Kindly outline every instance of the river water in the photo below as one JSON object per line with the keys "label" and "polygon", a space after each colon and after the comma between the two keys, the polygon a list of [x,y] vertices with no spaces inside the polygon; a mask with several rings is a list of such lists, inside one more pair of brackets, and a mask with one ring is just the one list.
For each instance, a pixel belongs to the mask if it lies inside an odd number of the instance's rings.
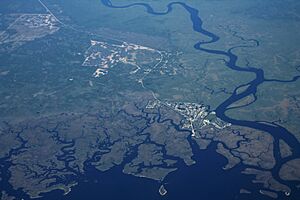
{"label": "river water", "polygon": [[[195,199],[220,199],[224,200],[241,199],[249,200],[258,199],[270,199],[257,193],[250,195],[242,195],[238,196],[241,184],[252,191],[258,191],[262,186],[250,183],[254,176],[245,176],[240,173],[243,168],[241,164],[225,172],[222,168],[226,163],[226,159],[215,151],[215,144],[210,145],[208,149],[200,151],[194,142],[189,138],[189,142],[193,145],[194,158],[197,164],[188,167],[181,163],[177,171],[168,175],[164,183],[168,192],[166,196],[160,196],[158,190],[160,186],[158,182],[143,178],[138,178],[131,175],[126,175],[122,173],[122,166],[117,166],[107,172],[102,173],[91,167],[87,168],[84,177],[79,178],[78,185],[74,187],[68,195],[62,196],[62,191],[54,191],[46,194],[42,199],[49,200],[57,199],[74,200],[80,200],[84,199],[95,200],[102,199],[106,200],[115,199],[141,199],[145,200],[166,199],[187,199],[191,200]],[[256,94],[257,87],[265,82],[264,73],[262,69],[251,67],[242,67],[237,65],[238,56],[233,53],[232,48],[224,51],[205,48],[205,44],[215,43],[219,40],[218,36],[201,27],[203,23],[198,10],[182,2],[173,2],[168,4],[165,12],[156,12],[149,4],[143,3],[138,3],[122,6],[113,5],[109,0],[101,0],[102,4],[113,9],[123,9],[134,6],[138,9],[143,6],[150,15],[166,15],[172,11],[173,6],[181,6],[188,12],[195,32],[209,37],[209,40],[199,42],[194,45],[194,49],[211,54],[223,55],[226,59],[225,65],[231,69],[243,73],[255,73],[255,78],[251,82],[242,84],[250,86],[246,90],[238,94],[235,92],[215,109],[217,116],[223,120],[232,124],[252,128],[266,132],[274,137],[274,154],[276,161],[276,165],[272,171],[274,178],[280,182],[294,188],[292,183],[281,180],[278,174],[280,167],[288,161],[300,157],[300,146],[298,141],[292,134],[282,127],[273,124],[261,123],[254,121],[247,121],[229,118],[225,113],[228,107],[243,98],[247,96]],[[279,155],[279,139],[284,140],[289,146],[293,148],[293,155],[285,159],[281,159]],[[0,186],[9,189],[10,193],[21,198],[29,198],[22,191],[13,191],[10,184]],[[280,199],[297,199],[300,195],[298,190],[293,189],[290,198],[280,194]],[[2,173],[6,173],[4,166]],[[298,80],[295,77],[291,82]],[[1,181],[2,184],[7,181]]]}

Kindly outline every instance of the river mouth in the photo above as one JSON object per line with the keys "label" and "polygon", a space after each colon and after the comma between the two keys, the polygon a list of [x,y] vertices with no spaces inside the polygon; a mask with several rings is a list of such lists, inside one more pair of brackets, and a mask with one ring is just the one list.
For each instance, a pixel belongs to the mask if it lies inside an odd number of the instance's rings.
{"label": "river mouth", "polygon": [[[163,37],[152,37],[138,33],[118,31],[106,28],[92,32],[79,26],[68,17],[63,15],[63,9],[57,5],[42,0],[38,0],[38,13],[25,13],[8,15],[6,28],[0,35],[0,50],[5,52],[7,57],[0,55],[1,59],[14,67],[12,71],[0,68],[1,82],[5,84],[0,104],[9,117],[0,122],[0,138],[5,148],[1,151],[0,166],[1,171],[0,184],[4,189],[0,196],[7,200],[10,196],[22,199],[38,198],[45,199],[96,199],[100,197],[104,199],[198,199],[199,197],[209,199],[296,199],[300,196],[299,189],[300,144],[295,134],[284,126],[284,120],[273,121],[245,120],[228,116],[228,111],[236,107],[241,108],[254,105],[262,96],[258,91],[265,83],[293,84],[300,79],[299,74],[286,80],[266,78],[265,68],[254,67],[246,58],[244,67],[240,54],[235,51],[244,48],[255,48],[261,45],[259,40],[239,36],[237,32],[231,32],[232,37],[238,38],[240,43],[229,47],[221,48],[214,46],[224,39],[212,30],[207,29],[198,9],[185,2],[172,2],[165,5],[165,9],[158,11],[149,3],[136,3],[128,4],[106,0],[102,0],[101,9],[109,14],[121,12],[126,13],[128,9],[133,9],[146,19],[150,16],[166,17],[179,11],[185,13],[192,32],[197,36],[195,43],[188,45],[193,51],[191,58],[197,56],[196,52],[204,58],[210,56],[218,58],[216,64],[238,74],[251,74],[251,79],[237,85],[231,91],[224,87],[216,89],[201,85],[196,73],[184,71],[186,66],[180,57],[183,53],[176,49],[172,51],[156,48],[155,44],[163,43]],[[203,88],[208,103],[213,94],[222,93],[226,97],[214,108],[198,97]],[[188,91],[175,85],[185,84],[182,74],[192,81],[198,79]],[[206,68],[200,76],[218,72],[205,71],[210,69],[209,58],[203,64]],[[138,16],[135,20],[128,20],[134,31],[141,20]],[[28,67],[27,80],[23,70],[17,70],[21,62]],[[220,80],[220,76],[212,76],[216,85]],[[291,100],[286,100],[280,106],[287,107]],[[19,90],[10,90],[10,84],[15,85]],[[249,97],[244,106],[238,103]],[[14,91],[15,95],[9,95],[8,91]],[[297,102],[297,98],[290,96],[293,101]],[[114,38],[113,34],[118,34],[119,39]],[[137,39],[137,43],[128,42]],[[32,64],[24,61],[33,60]],[[61,47],[69,50],[63,52]],[[35,66],[44,66],[39,69]]]}

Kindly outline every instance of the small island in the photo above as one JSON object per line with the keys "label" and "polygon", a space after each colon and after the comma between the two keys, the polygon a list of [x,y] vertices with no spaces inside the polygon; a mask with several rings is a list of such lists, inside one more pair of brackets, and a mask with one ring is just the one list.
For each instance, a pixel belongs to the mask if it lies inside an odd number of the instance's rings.
{"label": "small island", "polygon": [[164,186],[165,185],[161,185],[159,189],[159,193],[162,197],[163,196],[167,194],[167,191]]}

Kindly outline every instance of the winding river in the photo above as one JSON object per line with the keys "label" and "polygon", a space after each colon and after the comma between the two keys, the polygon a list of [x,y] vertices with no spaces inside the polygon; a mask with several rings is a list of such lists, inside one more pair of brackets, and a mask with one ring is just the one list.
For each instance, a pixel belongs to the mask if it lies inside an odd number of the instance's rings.
{"label": "winding river", "polygon": [[[238,55],[233,53],[233,49],[240,48],[246,46],[236,46],[226,50],[218,50],[205,48],[205,45],[218,42],[219,38],[217,35],[203,28],[203,22],[199,15],[199,11],[183,2],[172,2],[167,5],[166,11],[162,12],[156,12],[148,3],[134,3],[127,5],[118,6],[113,4],[110,0],[101,0],[103,5],[111,8],[122,9],[137,6],[145,8],[148,13],[154,15],[166,15],[171,12],[172,12],[173,6],[180,6],[186,10],[190,15],[190,19],[193,25],[193,30],[198,33],[207,36],[209,39],[205,41],[200,41],[195,44],[194,48],[200,51],[210,54],[221,55],[225,57],[224,62],[227,67],[233,70],[243,73],[251,73],[255,74],[255,79],[236,88],[229,98],[225,99],[216,109],[215,111],[218,117],[223,120],[234,125],[247,127],[266,132],[272,135],[274,139],[274,155],[276,160],[276,164],[272,171],[273,177],[278,181],[291,187],[295,187],[290,182],[282,180],[279,176],[279,170],[283,164],[289,161],[300,157],[300,144],[296,137],[286,129],[274,123],[240,120],[231,118],[226,115],[226,111],[236,102],[248,96],[252,95],[256,97],[257,88],[265,82],[272,81],[285,83],[297,81],[300,76],[296,76],[292,79],[288,81],[280,80],[269,80],[265,79],[264,73],[263,69],[247,66],[237,66]],[[279,140],[281,139],[286,142],[292,149],[293,155],[283,159],[280,157]],[[238,88],[245,85],[249,86],[244,91],[237,93]],[[259,41],[253,40],[258,45],[259,45]]]}
{"label": "winding river", "polygon": [[[271,171],[274,178],[279,182],[288,186],[293,190],[295,186],[295,183],[283,180],[279,177],[279,172],[282,165],[293,159],[300,158],[300,144],[296,137],[285,128],[274,123],[266,122],[240,120],[231,118],[226,115],[226,111],[230,109],[235,103],[248,96],[254,96],[255,98],[252,103],[256,101],[256,94],[258,87],[265,82],[279,82],[286,84],[297,81],[300,76],[296,76],[289,80],[266,79],[264,75],[263,69],[250,66],[249,63],[245,66],[237,66],[238,56],[232,52],[235,48],[250,47],[248,46],[236,46],[225,50],[209,49],[204,46],[218,42],[220,38],[215,34],[203,28],[203,23],[198,10],[182,2],[172,2],[167,5],[166,11],[162,12],[157,12],[148,3],[134,3],[127,5],[118,6],[113,4],[110,0],[101,0],[103,5],[114,9],[125,9],[131,7],[143,7],[150,15],[166,15],[172,11],[174,6],[180,6],[188,13],[193,26],[193,30],[197,33],[208,37],[209,39],[205,41],[200,41],[194,44],[194,48],[199,51],[214,55],[220,55],[224,57],[225,66],[235,71],[242,73],[250,73],[255,75],[254,79],[235,88],[228,98],[223,101],[215,110],[217,117],[231,124],[255,129],[271,135],[274,139],[274,145],[273,152],[276,162],[275,166]],[[105,199],[111,199],[113,195],[117,195],[117,199],[121,199],[115,190],[122,189],[128,193],[128,197],[133,194],[131,185],[135,185],[134,190],[142,191],[147,187],[152,195],[155,194],[155,198],[160,198],[157,193],[157,183],[147,179],[137,179],[130,175],[123,175],[121,166],[117,166],[106,173],[100,173],[94,168],[87,170],[87,175],[82,176],[75,170],[69,166],[70,162],[76,159],[73,155],[74,153],[74,141],[64,141],[59,139],[58,132],[53,131],[53,135],[60,142],[65,145],[61,150],[62,154],[57,155],[57,160],[65,162],[65,169],[79,176],[80,184],[72,190],[73,191],[62,199],[86,199],[86,191],[95,191],[94,197],[98,196],[101,187],[101,197]],[[187,169],[179,172],[181,176],[173,182],[177,183],[181,181],[183,177],[195,178],[198,187],[198,180],[195,174],[202,171],[201,178],[205,182],[201,187],[202,191],[209,190],[211,185],[218,187],[222,190],[219,195],[223,192],[230,192],[229,187],[235,187],[235,184],[241,181],[246,185],[249,180],[236,180],[240,172],[240,166],[235,167],[227,178],[227,182],[223,183],[224,179],[215,184],[216,179],[221,179],[223,175],[227,176],[220,167],[218,173],[215,173],[215,168],[210,166],[222,166],[226,159],[215,152],[216,145],[212,145],[206,150],[205,155],[199,155],[195,166],[186,167],[183,162],[179,163],[181,167]],[[11,150],[5,158],[0,158],[0,162],[3,166],[0,170],[3,179],[0,182],[0,186],[4,187],[8,193],[20,198],[29,199],[28,195],[20,189],[15,190],[9,182],[10,174],[8,169],[11,163],[7,161],[10,157],[15,156],[22,150],[27,148],[26,145],[27,141],[20,137],[22,130],[18,133],[17,139],[23,144],[19,147]],[[281,159],[279,145],[279,140],[285,141],[292,149],[292,155]],[[61,192],[55,191],[45,195],[44,199],[59,199]],[[251,41],[255,46],[259,46],[259,41],[252,39],[245,39],[239,36],[242,41]],[[96,153],[91,159],[84,162],[89,168],[89,163],[98,158]],[[148,194],[142,195],[142,192],[138,192],[133,195],[141,195],[140,199],[145,199],[145,196],[149,196],[148,199],[153,199]],[[177,131],[183,131],[171,119],[167,119],[175,127]],[[91,183],[85,180],[102,180],[101,182]],[[201,162],[207,162],[209,167],[206,170]],[[248,86],[243,92],[238,92],[240,87]],[[244,165],[242,166],[262,170],[261,168]],[[63,25],[76,31],[76,29],[64,24],[58,20]],[[53,15],[51,11],[41,2],[48,12]],[[189,199],[186,193],[181,199]],[[223,197],[219,197],[214,198],[210,196],[210,199],[218,199]],[[156,120],[160,121],[160,113]],[[109,183],[113,181],[113,188]],[[150,124],[150,119],[145,118]],[[200,152],[199,147],[195,152]],[[193,148],[197,148],[194,142]],[[127,158],[128,162],[133,158]],[[255,186],[257,190],[261,186]],[[178,197],[177,194],[169,194]],[[136,199],[137,196],[135,196],[130,199]],[[204,185],[208,185],[207,189]],[[191,144],[191,139],[188,140]],[[227,184],[228,187],[223,187]]]}

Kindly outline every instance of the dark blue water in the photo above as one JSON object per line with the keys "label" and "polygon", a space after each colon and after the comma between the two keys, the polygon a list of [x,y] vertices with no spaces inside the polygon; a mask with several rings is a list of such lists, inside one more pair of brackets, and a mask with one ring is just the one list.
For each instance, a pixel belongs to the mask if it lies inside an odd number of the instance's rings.
{"label": "dark blue water", "polygon": [[[232,200],[236,199],[251,200],[255,199],[266,200],[271,199],[259,194],[260,185],[253,185],[251,181],[253,177],[249,176],[244,176],[239,172],[244,168],[241,164],[230,170],[226,171],[221,169],[227,162],[224,157],[216,153],[216,147],[214,143],[205,151],[196,150],[194,159],[198,162],[192,166],[186,166],[182,163],[178,166],[179,170],[169,175],[164,182],[165,186],[168,191],[167,195],[162,197],[158,194],[159,183],[145,178],[137,178],[131,175],[127,175],[122,173],[123,166],[117,166],[107,172],[102,173],[93,168],[86,169],[85,177],[79,183],[79,185],[73,188],[71,193],[62,197],[62,192],[56,191],[46,194],[43,199],[48,200],[52,199],[75,200],[80,200],[85,199],[94,200],[103,199],[107,200],[130,199],[156,200],[163,199],[169,200],[186,199],[192,200],[205,199],[213,199]],[[247,195],[238,195],[241,185],[254,191],[251,196]],[[280,199],[295,199],[300,193],[295,194],[288,198],[283,195],[280,196]],[[193,149],[199,149],[195,145]],[[125,163],[131,161],[126,159]]]}
{"label": "dark blue water", "polygon": [[[285,83],[293,82],[299,79],[300,76],[296,76],[287,81],[274,79],[270,80],[265,79],[263,69],[253,67],[248,65],[244,66],[238,66],[237,64],[238,56],[233,53],[233,49],[240,48],[246,46],[236,46],[226,50],[205,49],[206,44],[214,43],[218,41],[219,37],[213,33],[210,32],[202,27],[203,22],[199,15],[199,11],[183,2],[173,2],[168,4],[165,12],[156,12],[148,3],[136,3],[120,6],[113,5],[111,1],[107,0],[101,0],[106,7],[121,9],[132,7],[142,7],[146,9],[147,13],[154,15],[165,15],[171,12],[174,5],[183,7],[190,15],[190,19],[193,25],[193,30],[198,33],[209,37],[210,39],[206,41],[200,41],[195,44],[194,48],[200,51],[210,54],[221,55],[228,58],[224,60],[226,66],[231,69],[243,73],[251,73],[255,74],[255,79],[247,83],[242,84],[250,86],[246,90],[237,94],[237,90],[240,86],[235,89],[231,96],[218,106],[215,111],[218,117],[227,122],[236,125],[252,128],[269,133],[274,137],[274,154],[276,161],[276,166],[272,169],[272,173],[275,179],[280,182],[290,186],[294,189],[294,185],[286,181],[281,180],[278,173],[281,166],[288,161],[300,157],[300,144],[293,134],[284,128],[274,123],[270,124],[257,122],[258,121],[250,121],[234,119],[230,118],[225,114],[227,109],[234,103],[247,96],[252,95],[256,97],[257,87],[266,81],[273,81]],[[279,139],[284,140],[293,150],[293,155],[282,160],[278,152],[279,152]],[[258,45],[259,45],[259,41],[253,40]]]}
{"label": "dark blue water", "polygon": [[[47,200],[60,199],[72,200],[93,199],[115,200],[120,199],[142,199],[146,200],[167,199],[171,200],[184,199],[220,199],[224,200],[243,199],[248,200],[259,199],[263,200],[268,198],[258,194],[258,190],[263,187],[258,184],[252,184],[251,181],[254,177],[241,175],[241,171],[248,166],[240,165],[228,171],[221,170],[226,163],[226,159],[215,152],[215,144],[211,145],[207,150],[200,150],[193,141],[189,138],[195,156],[196,164],[188,167],[179,161],[178,171],[169,174],[164,182],[169,193],[163,197],[158,194],[158,190],[160,183],[150,180],[122,174],[122,166],[117,166],[107,172],[102,173],[90,166],[86,168],[86,174],[77,176],[76,180],[79,184],[72,189],[72,192],[63,197],[61,191],[55,191],[45,194],[43,199]],[[220,39],[218,36],[202,28],[203,23],[198,10],[182,2],[173,2],[168,4],[165,12],[157,12],[149,5],[145,3],[138,3],[122,6],[115,6],[108,0],[101,0],[102,4],[108,7],[118,9],[125,9],[133,6],[145,8],[147,13],[154,15],[166,15],[172,11],[173,6],[181,6],[188,12],[195,32],[209,37],[209,40],[196,43],[194,48],[204,53],[222,55],[228,59],[224,60],[226,67],[241,73],[254,73],[256,78],[248,83],[241,84],[249,86],[242,94],[236,92],[240,85],[233,91],[232,95],[216,108],[216,112],[218,117],[227,122],[237,125],[248,127],[267,132],[273,136],[275,141],[274,150],[274,154],[276,161],[276,165],[272,171],[272,173],[276,180],[289,186],[293,189],[292,195],[288,198],[282,194],[279,199],[299,199],[300,195],[299,190],[295,189],[294,183],[281,180],[278,174],[280,167],[287,161],[300,157],[300,145],[296,138],[284,128],[277,125],[229,118],[225,113],[229,106],[243,98],[250,95],[256,96],[257,87],[266,81],[273,81],[285,83],[296,81],[300,76],[294,77],[290,80],[286,81],[282,80],[266,80],[262,69],[249,66],[238,66],[237,61],[238,57],[231,50],[244,46],[237,46],[227,50],[222,50],[206,49],[204,45],[216,42]],[[0,163],[4,163],[1,169],[4,181],[1,181],[1,187],[5,188],[9,193],[21,198],[28,199],[28,196],[24,194],[21,190],[14,191],[7,181],[9,174],[3,175],[3,173],[7,173],[7,167],[10,165],[3,159]],[[279,156],[279,139],[284,140],[287,144],[293,148],[293,155],[282,160]],[[75,158],[71,155],[72,151],[68,149],[74,145],[71,140],[70,142],[65,143],[69,145],[62,150],[63,154],[58,157],[59,160],[64,160],[67,167],[69,161]],[[251,195],[238,195],[241,186],[245,187],[255,192]],[[13,150],[10,154],[17,154],[18,150]],[[174,124],[177,130],[181,131],[179,127]],[[260,43],[253,39],[256,45]],[[128,157],[125,163],[131,161]]]}
{"label": "dark blue water", "polygon": [[[143,178],[137,178],[131,175],[124,175],[122,172],[122,167],[118,166],[104,173],[91,169],[87,170],[86,176],[87,182],[82,181],[79,186],[74,188],[71,193],[63,198],[67,200],[76,200],[87,199],[92,200],[103,199],[107,200],[126,199],[141,199],[145,200],[166,199],[183,199],[198,200],[200,196],[203,199],[225,199],[236,199],[236,194],[239,194],[239,187],[231,183],[248,186],[250,182],[250,177],[246,178],[245,177],[241,178],[240,169],[239,167],[225,172],[221,169],[226,163],[226,159],[222,156],[216,153],[214,144],[209,149],[197,153],[196,155],[197,164],[188,167],[183,164],[179,165],[179,170],[169,176],[165,181],[168,192],[167,196],[161,197],[158,192],[159,183],[154,181]],[[47,195],[47,199],[51,199],[51,197],[57,198],[58,194],[59,193],[55,192]]]}

